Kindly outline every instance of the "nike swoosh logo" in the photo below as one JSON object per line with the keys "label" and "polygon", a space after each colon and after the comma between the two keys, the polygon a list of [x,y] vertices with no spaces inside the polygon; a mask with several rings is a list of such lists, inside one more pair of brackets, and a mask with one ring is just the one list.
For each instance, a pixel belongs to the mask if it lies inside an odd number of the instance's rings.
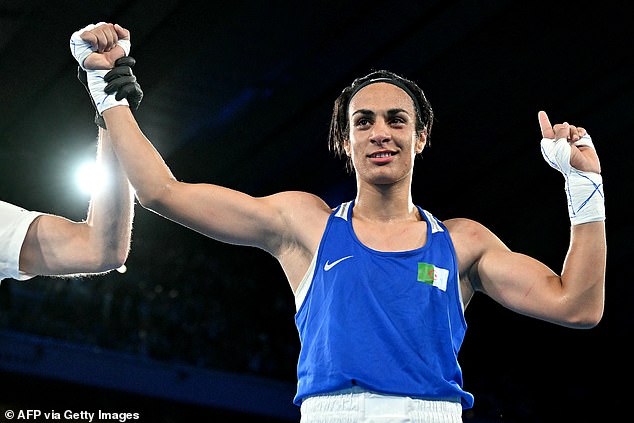
{"label": "nike swoosh logo", "polygon": [[351,254],[351,256],[347,256],[339,259],[331,263],[330,263],[328,259],[327,261],[324,265],[324,271],[328,271],[334,267],[336,265],[341,262],[345,260],[353,257]]}

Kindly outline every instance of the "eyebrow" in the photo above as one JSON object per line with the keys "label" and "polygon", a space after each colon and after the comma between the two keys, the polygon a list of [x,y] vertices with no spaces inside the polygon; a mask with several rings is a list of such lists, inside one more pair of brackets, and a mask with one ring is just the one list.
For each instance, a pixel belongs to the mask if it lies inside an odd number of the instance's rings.
{"label": "eyebrow", "polygon": [[[388,109],[387,114],[390,118],[391,117],[401,112],[409,115],[409,114],[405,109],[399,108]],[[354,116],[357,114],[361,114],[367,116],[375,116],[375,114],[372,110],[366,109],[360,109],[354,112],[353,112],[352,116]]]}

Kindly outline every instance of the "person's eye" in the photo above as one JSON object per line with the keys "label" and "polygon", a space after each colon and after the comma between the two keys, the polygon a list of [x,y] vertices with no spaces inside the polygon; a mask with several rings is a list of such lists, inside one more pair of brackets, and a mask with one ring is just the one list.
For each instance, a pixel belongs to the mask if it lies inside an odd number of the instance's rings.
{"label": "person's eye", "polygon": [[366,126],[370,124],[370,120],[368,118],[362,117],[358,119],[357,118],[355,125],[359,127],[361,127]]}

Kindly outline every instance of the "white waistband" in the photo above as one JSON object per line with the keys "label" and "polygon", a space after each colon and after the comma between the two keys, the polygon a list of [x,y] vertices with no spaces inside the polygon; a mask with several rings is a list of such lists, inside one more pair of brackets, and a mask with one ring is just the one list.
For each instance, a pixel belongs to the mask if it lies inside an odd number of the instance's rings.
{"label": "white waistband", "polygon": [[348,390],[306,398],[301,404],[301,423],[307,423],[330,422],[328,423],[377,422],[403,423],[407,422],[444,423],[461,423],[462,408],[460,402],[437,400],[429,400],[400,396],[381,394],[364,390],[358,386]]}

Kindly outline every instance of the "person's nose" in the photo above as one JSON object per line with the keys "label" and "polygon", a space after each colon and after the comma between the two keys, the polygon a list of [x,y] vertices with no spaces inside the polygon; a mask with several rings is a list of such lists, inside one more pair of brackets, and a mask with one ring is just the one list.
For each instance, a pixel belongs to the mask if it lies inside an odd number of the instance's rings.
{"label": "person's nose", "polygon": [[370,141],[375,144],[380,145],[387,142],[391,141],[391,134],[388,125],[384,122],[378,119],[373,126],[372,131],[370,138]]}

